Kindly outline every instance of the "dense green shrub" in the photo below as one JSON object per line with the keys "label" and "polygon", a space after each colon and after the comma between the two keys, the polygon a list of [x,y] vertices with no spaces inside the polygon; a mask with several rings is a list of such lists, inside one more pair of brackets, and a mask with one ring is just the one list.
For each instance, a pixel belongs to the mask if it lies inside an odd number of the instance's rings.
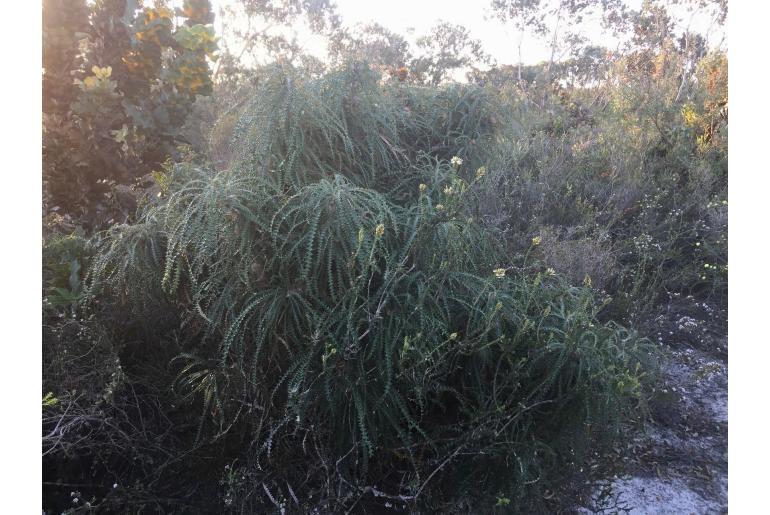
{"label": "dense green shrub", "polygon": [[235,127],[232,167],[219,173],[188,162],[169,171],[160,199],[145,205],[135,224],[115,226],[100,236],[89,272],[87,309],[125,346],[122,365],[129,380],[166,352],[156,348],[179,349],[168,371],[155,377],[171,391],[185,423],[197,411],[194,447],[213,452],[223,473],[223,503],[245,514],[281,504],[337,510],[395,503],[448,512],[455,501],[470,502],[475,509],[488,509],[502,498],[513,508],[538,497],[524,494],[551,488],[589,446],[611,441],[644,398],[642,385],[650,372],[646,343],[618,325],[598,323],[596,315],[601,306],[588,287],[571,286],[536,259],[538,239],[519,255],[508,254],[500,231],[479,218],[497,133],[493,97],[477,87],[422,88],[399,83],[382,84],[364,65],[354,65],[312,80],[293,70],[275,69]]}

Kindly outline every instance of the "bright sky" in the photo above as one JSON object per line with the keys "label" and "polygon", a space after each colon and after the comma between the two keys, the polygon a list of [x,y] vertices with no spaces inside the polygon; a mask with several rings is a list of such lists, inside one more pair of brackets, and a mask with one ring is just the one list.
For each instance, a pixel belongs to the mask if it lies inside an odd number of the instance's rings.
{"label": "bright sky", "polygon": [[[424,34],[440,20],[462,25],[468,29],[472,37],[480,39],[484,48],[499,64],[514,64],[518,62],[517,44],[519,36],[510,24],[506,25],[494,18],[489,11],[490,0],[335,0],[344,25],[351,26],[361,23],[376,22],[395,32],[412,39]],[[522,43],[522,60],[526,63],[535,63],[549,58],[550,53],[549,46],[543,41],[527,35]],[[679,9],[680,27],[690,25],[693,30],[704,33],[709,32],[711,17],[702,15],[691,18],[688,13]],[[598,24],[592,24],[588,28],[592,42],[614,49],[617,43],[611,36],[603,34]],[[323,58],[325,51],[323,43],[309,35],[303,37],[303,28],[298,28],[298,36],[309,52]],[[233,5],[238,0],[212,0],[215,11],[222,5]],[[712,44],[718,44],[723,34],[714,34],[712,29],[709,39]],[[634,8],[639,8],[643,0],[626,0],[626,4]]]}
{"label": "bright sky", "polygon": [[[518,51],[517,46],[519,35],[511,25],[502,23],[494,16],[489,8],[491,0],[390,0],[386,2],[363,0],[337,0],[338,10],[346,24],[364,23],[375,21],[395,32],[406,35],[409,29],[413,27],[415,37],[427,33],[439,20],[461,25],[468,29],[472,37],[480,40],[485,51],[500,63],[514,64],[518,62]],[[526,63],[534,63],[549,59],[550,53],[548,46],[542,41],[529,36],[524,39],[522,46],[522,60]],[[605,37],[603,43],[608,46],[614,46],[615,41]]]}

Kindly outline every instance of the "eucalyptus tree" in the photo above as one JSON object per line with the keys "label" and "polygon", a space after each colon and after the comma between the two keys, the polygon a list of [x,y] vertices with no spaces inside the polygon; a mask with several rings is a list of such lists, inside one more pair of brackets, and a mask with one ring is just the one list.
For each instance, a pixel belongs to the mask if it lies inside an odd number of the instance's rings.
{"label": "eucalyptus tree", "polygon": [[519,60],[519,82],[522,82],[522,46],[526,35],[542,40],[549,47],[549,55],[545,69],[545,79],[548,84],[554,78],[555,64],[569,58],[577,58],[584,53],[585,48],[596,44],[587,35],[588,30],[593,30],[592,24],[602,23],[607,27],[617,27],[628,19],[627,9],[622,0],[492,0],[490,7],[493,15],[503,22],[510,23],[517,32],[517,45]]}
{"label": "eucalyptus tree", "polygon": [[422,55],[414,60],[413,66],[417,74],[423,77],[425,82],[433,85],[437,85],[449,78],[452,72],[465,68],[473,68],[491,63],[491,58],[484,50],[480,40],[471,37],[470,32],[461,25],[440,20],[429,32],[418,39],[416,45]]}
{"label": "eucalyptus tree", "polygon": [[531,30],[536,33],[542,33],[545,29],[544,23],[540,13],[540,9],[542,0],[492,0],[491,8],[497,18],[504,22],[510,22],[516,30],[517,36],[518,65],[517,70],[518,82],[522,82],[523,59],[522,58],[522,47],[526,30]]}
{"label": "eucalyptus tree", "polygon": [[348,59],[365,60],[376,66],[395,68],[408,67],[414,59],[409,41],[402,35],[394,32],[378,23],[371,23],[364,25],[360,24],[352,28],[342,27],[330,36],[328,49],[330,62],[339,63]]}
{"label": "eucalyptus tree", "polygon": [[290,62],[300,62],[307,54],[306,41],[300,40],[298,27],[306,28],[310,34],[327,37],[340,28],[341,21],[334,3],[330,0],[243,0],[220,8],[221,29],[223,53],[226,57],[223,66],[216,71],[217,75],[229,72],[236,72],[240,66],[257,64],[262,61],[284,60]]}

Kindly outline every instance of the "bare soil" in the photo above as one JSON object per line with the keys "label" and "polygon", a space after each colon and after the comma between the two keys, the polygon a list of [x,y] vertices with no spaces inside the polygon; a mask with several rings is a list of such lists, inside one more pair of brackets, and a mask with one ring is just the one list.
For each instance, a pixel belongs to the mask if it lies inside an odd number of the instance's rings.
{"label": "bare soil", "polygon": [[[660,514],[727,514],[727,434],[728,426],[726,341],[714,346],[703,339],[674,346],[662,342],[661,378],[651,403],[652,421],[622,448],[616,449],[614,474],[594,481],[591,497],[574,508],[576,513],[629,513],[635,515]],[[605,456],[598,461],[607,461]]]}

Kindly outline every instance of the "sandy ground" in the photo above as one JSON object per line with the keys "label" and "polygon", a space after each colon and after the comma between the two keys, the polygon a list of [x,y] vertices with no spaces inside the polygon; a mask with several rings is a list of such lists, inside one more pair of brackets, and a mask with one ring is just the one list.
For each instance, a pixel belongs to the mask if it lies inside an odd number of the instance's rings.
{"label": "sandy ground", "polygon": [[629,513],[635,515],[659,514],[696,515],[727,513],[727,365],[722,353],[707,352],[688,345],[673,349],[665,346],[661,364],[662,378],[656,392],[652,410],[652,420],[640,434],[624,449],[617,453],[622,463],[619,474],[599,481],[595,487],[591,503],[576,508],[576,513]]}

